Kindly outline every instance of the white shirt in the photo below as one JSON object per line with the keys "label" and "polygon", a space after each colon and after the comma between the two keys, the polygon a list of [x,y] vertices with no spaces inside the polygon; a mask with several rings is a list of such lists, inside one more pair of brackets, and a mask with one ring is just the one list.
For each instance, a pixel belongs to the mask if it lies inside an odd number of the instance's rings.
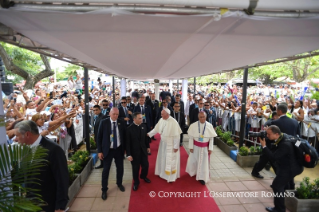
{"label": "white shirt", "polygon": [[[110,118],[112,132],[113,132],[113,128],[114,128],[113,122],[117,123],[114,125],[118,126],[116,128],[117,132],[116,130],[117,136],[117,147],[119,147],[121,145],[119,133],[118,125],[117,121],[114,121]],[[111,145],[110,147],[112,150],[113,146],[113,142],[111,142]]]}
{"label": "white shirt", "polygon": [[34,147],[39,146],[40,142],[42,138],[42,137],[40,134],[36,141],[32,144],[31,143],[30,147]]}

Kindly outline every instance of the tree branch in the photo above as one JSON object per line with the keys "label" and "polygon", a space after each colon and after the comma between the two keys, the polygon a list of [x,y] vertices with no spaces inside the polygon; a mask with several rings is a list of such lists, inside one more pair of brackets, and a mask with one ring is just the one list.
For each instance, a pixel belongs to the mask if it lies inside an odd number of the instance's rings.
{"label": "tree branch", "polygon": [[4,62],[4,64],[7,70],[24,78],[25,79],[31,77],[28,73],[28,72],[15,65],[12,61],[12,60],[7,53],[2,45],[0,43],[0,55],[2,58]]}
{"label": "tree branch", "polygon": [[34,74],[34,79],[35,83],[39,81],[44,78],[48,77],[54,74],[54,73],[51,69],[50,63],[49,62],[46,56],[40,54],[40,56],[46,68],[46,69],[40,72],[35,75]]}

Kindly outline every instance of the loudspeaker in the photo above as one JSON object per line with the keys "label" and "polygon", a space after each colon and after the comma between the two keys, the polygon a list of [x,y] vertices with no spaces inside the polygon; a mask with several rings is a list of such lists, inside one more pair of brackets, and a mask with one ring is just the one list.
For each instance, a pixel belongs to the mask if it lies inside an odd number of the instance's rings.
{"label": "loudspeaker", "polygon": [[1,82],[2,90],[7,96],[11,94],[12,92],[13,94],[13,84],[10,82]]}

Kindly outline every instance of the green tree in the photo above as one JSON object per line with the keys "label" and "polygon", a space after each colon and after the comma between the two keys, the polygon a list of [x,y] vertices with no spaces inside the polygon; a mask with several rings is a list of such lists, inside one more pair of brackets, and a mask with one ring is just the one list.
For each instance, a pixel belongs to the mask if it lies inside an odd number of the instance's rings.
{"label": "green tree", "polygon": [[[7,75],[11,75],[18,76],[15,82],[22,79],[26,80],[25,84],[24,89],[32,89],[36,83],[42,79],[53,75],[55,73],[51,69],[50,65],[49,60],[46,56],[40,55],[25,49],[1,42],[0,45],[0,55],[3,59],[6,70]],[[39,70],[44,69],[41,71]]]}

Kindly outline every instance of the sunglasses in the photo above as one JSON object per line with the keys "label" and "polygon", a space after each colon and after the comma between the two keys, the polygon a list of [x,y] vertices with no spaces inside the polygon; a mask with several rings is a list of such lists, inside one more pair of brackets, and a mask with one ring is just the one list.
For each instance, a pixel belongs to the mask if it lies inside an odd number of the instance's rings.
{"label": "sunglasses", "polygon": [[126,104],[126,102],[121,102],[121,104]]}
{"label": "sunglasses", "polygon": [[211,106],[209,105],[204,105],[207,106]]}
{"label": "sunglasses", "polygon": [[103,106],[109,106],[107,104],[103,104]]}

